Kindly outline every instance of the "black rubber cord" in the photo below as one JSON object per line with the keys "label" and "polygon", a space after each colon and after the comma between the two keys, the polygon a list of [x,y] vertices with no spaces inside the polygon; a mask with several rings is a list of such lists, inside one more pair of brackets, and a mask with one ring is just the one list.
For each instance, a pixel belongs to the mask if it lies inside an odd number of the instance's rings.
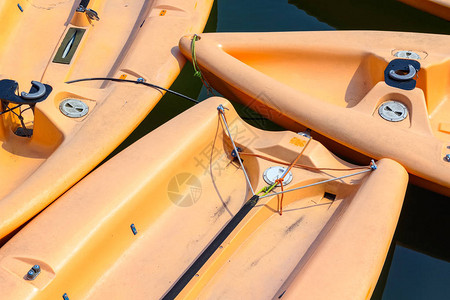
{"label": "black rubber cord", "polygon": [[85,78],[73,80],[65,82],[65,83],[69,84],[78,82],[87,81],[94,81],[98,80],[105,81],[126,82],[138,84],[142,84],[149,87],[168,92],[180,97],[188,100],[195,103],[199,103],[199,101],[182,94],[159,86],[154,84],[149,83],[142,81],[131,80],[115,78],[105,77],[96,77],[94,78]]}

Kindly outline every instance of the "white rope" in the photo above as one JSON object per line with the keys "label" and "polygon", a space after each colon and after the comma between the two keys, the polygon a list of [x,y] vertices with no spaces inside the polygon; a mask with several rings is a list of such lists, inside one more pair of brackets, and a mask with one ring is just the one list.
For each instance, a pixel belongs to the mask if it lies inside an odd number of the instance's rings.
{"label": "white rope", "polygon": [[255,195],[255,193],[251,185],[250,181],[239,154],[239,152],[234,142],[229,129],[228,125],[224,116],[224,107],[221,105],[220,104],[217,108],[220,114],[225,126],[228,133],[228,135],[230,139],[239,162],[241,166],[248,184],[252,193],[252,195]]}
{"label": "white rope", "polygon": [[317,185],[345,178],[358,175],[364,173],[369,172],[374,170],[376,169],[373,168],[365,170],[359,172],[342,176],[325,180],[307,185],[295,188],[288,190],[273,193],[261,196],[260,195],[260,199],[267,197],[275,196],[276,195],[285,193],[301,189]]}

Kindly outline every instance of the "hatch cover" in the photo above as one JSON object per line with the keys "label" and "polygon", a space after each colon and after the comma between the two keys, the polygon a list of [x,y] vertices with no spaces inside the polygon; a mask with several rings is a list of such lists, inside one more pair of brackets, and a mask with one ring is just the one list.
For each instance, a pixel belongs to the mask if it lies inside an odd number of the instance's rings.
{"label": "hatch cover", "polygon": [[400,102],[396,101],[387,101],[383,103],[379,107],[378,111],[379,115],[384,119],[391,122],[398,122],[404,120],[407,116],[408,114],[408,110],[406,106]]}
{"label": "hatch cover", "polygon": [[61,112],[65,115],[71,118],[79,118],[84,116],[88,113],[89,109],[89,108],[86,103],[77,99],[65,99],[65,100],[61,102],[59,107]]}
{"label": "hatch cover", "polygon": [[[278,166],[272,166],[265,170],[263,174],[263,178],[265,182],[271,185],[273,185],[277,179],[281,178],[285,172],[287,168],[286,167]],[[293,177],[292,172],[289,172],[285,177],[283,181],[283,185],[287,185],[292,181]],[[279,186],[279,185],[280,184],[276,185]]]}

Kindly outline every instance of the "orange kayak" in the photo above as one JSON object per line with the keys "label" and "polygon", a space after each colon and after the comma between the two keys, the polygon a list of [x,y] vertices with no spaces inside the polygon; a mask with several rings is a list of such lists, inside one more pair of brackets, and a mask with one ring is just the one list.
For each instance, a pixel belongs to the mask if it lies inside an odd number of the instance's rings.
{"label": "orange kayak", "polygon": [[[415,183],[445,195],[450,195],[450,94],[448,87],[450,63],[450,35],[391,32],[360,31],[323,32],[245,33],[220,33],[202,34],[195,43],[196,63],[202,71],[204,77],[218,92],[232,100],[236,100],[290,130],[299,131],[309,128],[314,131],[313,135],[335,152],[352,160],[367,161],[367,157],[379,159],[385,157],[398,161],[407,169]],[[192,54],[192,36],[186,36],[180,40],[181,51],[188,59]],[[360,158],[357,153],[367,156]]]}
{"label": "orange kayak", "polygon": [[185,298],[267,298],[281,295],[311,299],[362,299],[370,296],[380,274],[400,213],[408,177],[403,167],[390,159],[382,159],[370,167],[352,165],[338,158],[305,133],[301,135],[291,132],[266,132],[250,126],[240,119],[227,99],[215,97],[195,106],[163,125],[117,155],[87,176],[30,222],[0,249],[0,287],[3,299],[57,299],[63,297],[78,299],[128,298],[132,299]]}
{"label": "orange kayak", "polygon": [[159,1],[85,0],[80,1],[2,1],[0,5],[0,16],[2,23],[0,53],[0,97],[2,104],[0,112],[0,181],[2,185],[0,192],[0,241],[44,208],[96,166],[125,139],[144,118],[164,94],[163,90],[150,88],[141,84],[101,80],[66,83],[73,80],[98,77],[122,78],[134,82],[138,79],[165,88],[171,85],[185,62],[177,47],[179,36],[204,29],[213,0],[163,0]]}
{"label": "orange kayak", "polygon": [[439,17],[445,20],[450,21],[450,0],[397,0],[402,2],[411,6]]}

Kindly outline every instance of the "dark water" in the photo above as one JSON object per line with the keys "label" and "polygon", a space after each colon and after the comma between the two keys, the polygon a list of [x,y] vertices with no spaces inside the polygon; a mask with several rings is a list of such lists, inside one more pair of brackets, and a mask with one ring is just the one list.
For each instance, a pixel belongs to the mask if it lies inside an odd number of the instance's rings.
{"label": "dark water", "polygon": [[[396,1],[390,0],[343,0],[339,1],[309,0],[217,0],[214,6],[206,31],[236,32],[251,31],[298,31],[362,29],[381,30],[409,31],[450,34],[450,23]],[[450,199],[411,185],[408,189],[400,219],[387,259],[372,299],[450,299]],[[116,153],[144,135],[193,105],[186,100],[167,94],[132,135],[117,149]],[[188,64],[183,70],[171,88],[188,96],[202,100],[208,96],[197,78],[193,77],[192,67]],[[278,127],[268,123],[263,125],[270,130]]]}

